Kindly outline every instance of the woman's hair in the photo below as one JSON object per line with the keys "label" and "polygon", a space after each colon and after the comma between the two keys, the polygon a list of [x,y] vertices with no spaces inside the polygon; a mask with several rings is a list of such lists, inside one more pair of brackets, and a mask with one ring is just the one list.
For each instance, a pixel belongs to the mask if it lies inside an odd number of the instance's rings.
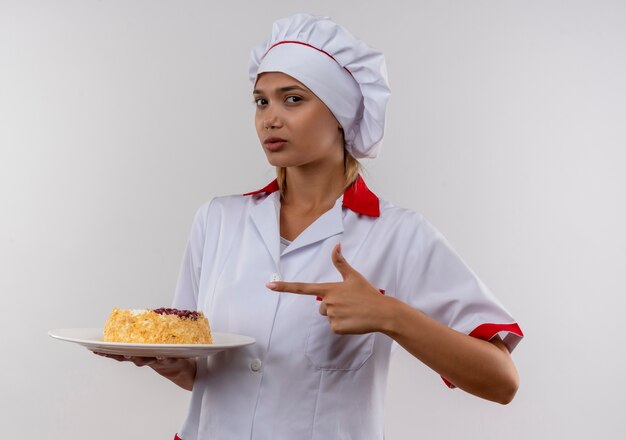
{"label": "woman's hair", "polygon": [[[347,151],[344,146],[344,190],[348,188],[358,177],[362,170],[362,166],[358,160]],[[286,183],[286,167],[276,167],[277,179],[278,184],[281,195],[284,196],[287,190]]]}

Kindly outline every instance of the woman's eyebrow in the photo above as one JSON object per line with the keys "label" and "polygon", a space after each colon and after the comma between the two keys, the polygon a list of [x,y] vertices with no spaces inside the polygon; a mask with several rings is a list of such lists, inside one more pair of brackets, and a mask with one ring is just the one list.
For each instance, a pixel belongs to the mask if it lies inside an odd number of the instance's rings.
{"label": "woman's eyebrow", "polygon": [[[276,92],[282,93],[291,91],[295,90],[299,90],[304,92],[308,92],[308,90],[304,88],[297,85],[293,85],[289,86],[281,87],[276,89],[275,88]],[[253,94],[264,94],[263,90],[259,89],[254,89]]]}

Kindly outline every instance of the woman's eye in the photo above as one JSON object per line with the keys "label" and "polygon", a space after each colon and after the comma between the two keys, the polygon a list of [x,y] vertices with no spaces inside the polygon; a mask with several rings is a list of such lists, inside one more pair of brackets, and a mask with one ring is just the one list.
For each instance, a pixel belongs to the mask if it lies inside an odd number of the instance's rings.
{"label": "woman's eye", "polygon": [[256,105],[257,106],[259,107],[263,105],[267,104],[267,100],[263,98],[256,98],[254,101]]}
{"label": "woman's eye", "polygon": [[292,103],[296,103],[302,100],[302,98],[298,96],[288,96],[286,99],[287,102]]}

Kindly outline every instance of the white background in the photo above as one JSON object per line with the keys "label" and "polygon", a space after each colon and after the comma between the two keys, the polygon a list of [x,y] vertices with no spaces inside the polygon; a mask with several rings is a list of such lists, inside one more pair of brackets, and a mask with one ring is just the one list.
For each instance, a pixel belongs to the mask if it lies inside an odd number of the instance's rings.
{"label": "white background", "polygon": [[49,328],[101,326],[112,308],[160,307],[170,303],[191,221],[197,207],[211,196],[244,192],[263,187],[274,175],[259,146],[252,124],[253,109],[247,73],[249,50],[269,35],[272,21],[299,11],[327,14],[386,55],[392,89],[385,144],[378,160],[366,162],[368,185],[383,198],[421,212],[440,230],[519,321],[527,337],[513,354],[523,382],[514,402],[502,407],[445,387],[437,375],[400,350],[394,355],[389,384],[386,425],[387,439],[611,439],[624,437],[625,388],[623,334],[626,261],[626,4],[621,1],[417,1],[405,2],[271,1],[8,1],[0,1],[0,270],[2,361],[0,380],[2,438],[39,439],[171,439],[184,420],[189,394],[148,370],[94,356],[82,347],[48,338]]}

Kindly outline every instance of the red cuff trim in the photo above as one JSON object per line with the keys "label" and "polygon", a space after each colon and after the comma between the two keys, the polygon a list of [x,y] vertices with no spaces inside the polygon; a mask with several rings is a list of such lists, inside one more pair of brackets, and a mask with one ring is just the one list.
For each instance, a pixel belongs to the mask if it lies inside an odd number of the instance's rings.
{"label": "red cuff trim", "polygon": [[507,324],[502,324],[486,323],[476,327],[473,331],[469,333],[469,336],[475,337],[479,339],[485,340],[489,340],[493,338],[496,334],[502,331],[506,331],[514,334],[520,337],[524,336],[521,329],[517,323]]}
{"label": "red cuff trim", "polygon": [[[448,388],[453,389],[457,387],[445,378],[446,377],[440,376]],[[178,440],[177,438],[176,440]]]}
{"label": "red cuff trim", "polygon": [[183,440],[176,434],[174,438],[174,440]]}
{"label": "red cuff trim", "polygon": [[[512,333],[520,337],[524,336],[521,329],[517,323],[505,324],[486,323],[480,325],[470,332],[469,335],[470,336],[483,340],[489,341],[500,332],[505,331]],[[442,379],[449,388],[455,388],[457,387],[442,376],[441,376]]]}

